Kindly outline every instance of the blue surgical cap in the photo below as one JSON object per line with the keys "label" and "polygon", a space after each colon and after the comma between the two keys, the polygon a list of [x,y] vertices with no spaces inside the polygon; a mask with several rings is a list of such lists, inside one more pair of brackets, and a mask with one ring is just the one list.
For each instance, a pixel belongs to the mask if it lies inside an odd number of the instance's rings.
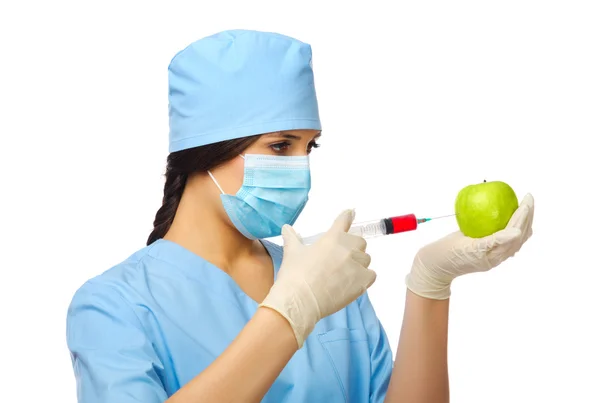
{"label": "blue surgical cap", "polygon": [[271,132],[299,129],[321,129],[312,65],[312,50],[310,45],[280,34],[245,30],[232,30],[222,32],[196,41],[175,55],[169,66],[169,118],[170,134],[169,151],[172,152],[222,141]]}

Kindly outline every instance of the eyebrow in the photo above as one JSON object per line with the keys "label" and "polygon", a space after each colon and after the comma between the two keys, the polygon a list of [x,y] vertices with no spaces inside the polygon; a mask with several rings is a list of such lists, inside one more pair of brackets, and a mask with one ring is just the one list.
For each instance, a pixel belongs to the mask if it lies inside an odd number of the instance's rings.
{"label": "eyebrow", "polygon": [[[272,133],[267,135],[267,137],[277,137],[281,138],[282,137],[288,139],[296,140],[300,140],[302,138],[299,136],[288,133],[282,132],[275,132],[277,133]],[[315,135],[314,139],[321,137],[322,133],[320,132]]]}

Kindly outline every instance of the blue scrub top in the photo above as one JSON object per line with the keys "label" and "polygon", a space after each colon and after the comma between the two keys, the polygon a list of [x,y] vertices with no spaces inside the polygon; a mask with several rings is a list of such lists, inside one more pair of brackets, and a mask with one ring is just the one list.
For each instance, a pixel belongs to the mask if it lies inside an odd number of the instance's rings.
{"label": "blue scrub top", "polygon": [[[212,363],[228,346],[256,312],[258,304],[244,293],[229,275],[197,255],[173,242],[161,239],[135,253],[125,261],[85,283],[75,294],[68,310],[67,339],[77,383],[78,401],[84,403],[133,402],[156,403],[163,402]],[[392,353],[385,333],[366,293],[344,309],[320,321],[301,349],[296,352],[263,399],[264,403],[336,402],[383,403],[392,370]],[[265,241],[264,246],[272,257],[276,275],[282,260],[282,247]]]}

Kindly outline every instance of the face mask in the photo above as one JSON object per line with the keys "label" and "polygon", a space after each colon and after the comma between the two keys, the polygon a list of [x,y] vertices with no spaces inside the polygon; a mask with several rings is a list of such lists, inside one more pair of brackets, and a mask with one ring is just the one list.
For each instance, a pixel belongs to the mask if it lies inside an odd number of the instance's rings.
{"label": "face mask", "polygon": [[235,227],[245,236],[250,239],[259,239],[268,238],[280,235],[283,224],[293,225],[306,204],[311,185],[310,169],[308,156],[289,156],[245,155],[245,160],[243,185],[235,196],[226,195],[210,171],[208,173],[221,192],[221,198],[224,208]]}

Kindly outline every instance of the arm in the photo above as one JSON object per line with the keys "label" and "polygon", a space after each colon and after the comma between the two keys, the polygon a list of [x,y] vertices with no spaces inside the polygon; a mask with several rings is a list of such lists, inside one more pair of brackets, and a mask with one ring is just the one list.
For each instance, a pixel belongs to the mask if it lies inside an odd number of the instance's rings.
{"label": "arm", "polygon": [[353,211],[345,211],[338,218],[324,237],[313,245],[305,246],[289,226],[283,228],[285,246],[284,258],[275,283],[254,316],[227,349],[209,366],[167,400],[167,390],[159,374],[164,368],[134,311],[114,288],[89,282],[76,293],[69,310],[68,325],[68,342],[77,379],[79,401],[87,403],[130,402],[161,403],[259,402],[291,358],[300,347],[321,318],[338,311],[360,296],[375,280],[376,274],[367,267],[371,260],[365,252],[366,240],[347,233],[354,216]]}
{"label": "arm", "polygon": [[167,403],[220,402],[259,402],[296,351],[300,348],[320,318],[336,312],[354,300],[375,281],[375,273],[367,268],[370,259],[364,252],[366,245],[364,239],[347,233],[354,218],[354,212],[344,211],[336,220],[326,235],[314,245],[306,247],[288,224],[282,230],[285,252],[277,280],[255,315],[229,347],[210,366],[173,396]]}
{"label": "arm", "polygon": [[222,403],[233,402],[260,402],[271,386],[298,348],[295,336],[287,320],[277,313],[267,308],[259,308],[257,312],[232,343],[209,367],[182,388],[166,402],[171,403],[218,402]]}
{"label": "arm", "polygon": [[449,402],[449,388],[447,358],[447,340],[448,328],[449,300],[436,300],[423,298],[407,290],[404,318],[394,367],[385,403],[442,403]]}
{"label": "arm", "polygon": [[259,402],[281,371],[298,348],[294,334],[288,322],[277,313],[267,308],[260,308],[234,341],[209,367],[167,400],[168,395],[158,373],[164,368],[135,313],[117,291],[108,286],[87,283],[78,291],[69,308],[67,324],[67,338],[77,382],[78,401],[87,403],[130,402],[158,403],[231,402]]}
{"label": "arm", "polygon": [[105,285],[87,282],[75,294],[68,309],[67,320],[67,342],[71,355],[77,386],[77,401],[83,403],[133,402],[162,403],[168,398],[159,372],[164,367],[134,312],[117,291]]}
{"label": "arm", "polygon": [[531,195],[527,194],[505,228],[487,237],[475,239],[466,237],[458,231],[420,249],[415,257],[411,271],[406,278],[407,292],[404,317],[396,362],[385,403],[442,403],[449,402],[449,388],[447,358],[447,345],[450,286],[454,279],[465,274],[489,271],[517,253],[532,234],[532,224],[534,212],[534,201]]}

